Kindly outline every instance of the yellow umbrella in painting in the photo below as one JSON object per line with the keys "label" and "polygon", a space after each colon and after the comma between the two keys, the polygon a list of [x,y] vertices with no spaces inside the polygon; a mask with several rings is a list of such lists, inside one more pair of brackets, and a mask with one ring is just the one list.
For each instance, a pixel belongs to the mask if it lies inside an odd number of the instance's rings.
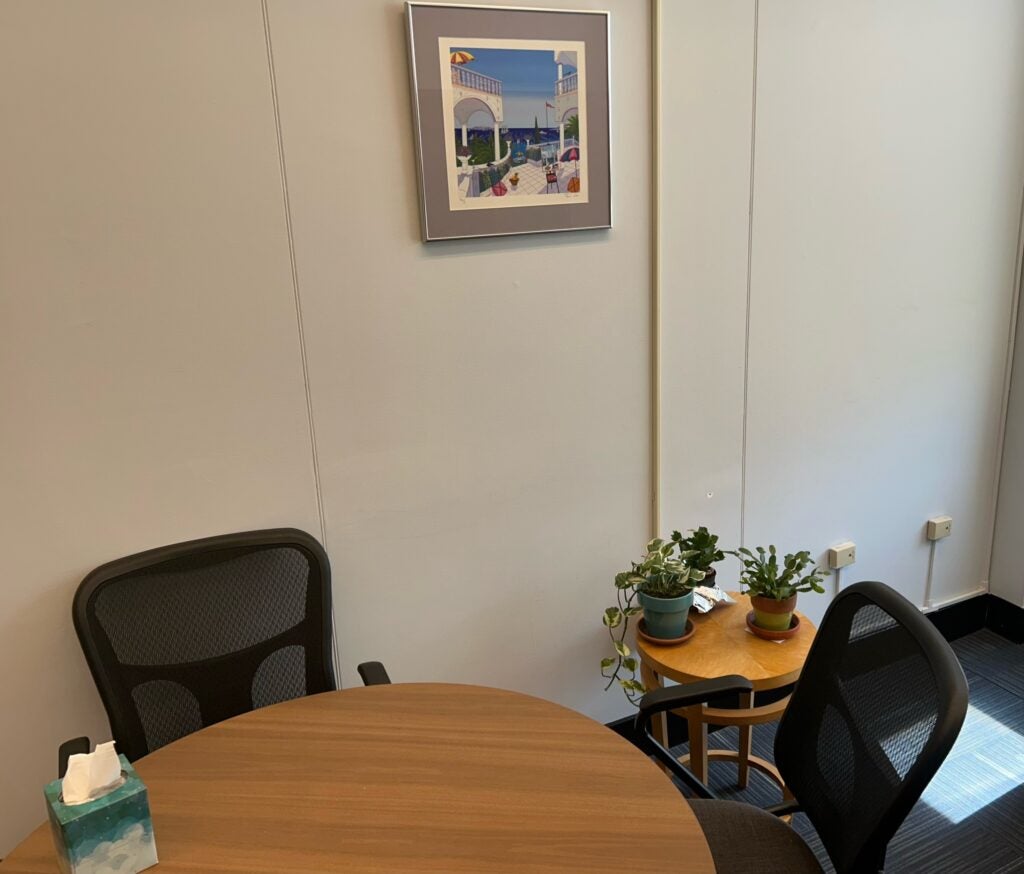
{"label": "yellow umbrella in painting", "polygon": [[474,60],[474,56],[470,53],[462,50],[451,52],[450,59],[451,63],[457,65],[462,65]]}

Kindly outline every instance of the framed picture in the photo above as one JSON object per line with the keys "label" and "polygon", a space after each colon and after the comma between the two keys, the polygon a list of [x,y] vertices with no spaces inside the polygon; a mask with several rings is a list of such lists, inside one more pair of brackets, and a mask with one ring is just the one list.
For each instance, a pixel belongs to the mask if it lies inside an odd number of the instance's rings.
{"label": "framed picture", "polygon": [[407,2],[407,21],[422,229],[424,241],[611,227],[609,64],[609,14],[605,12],[552,10]]}

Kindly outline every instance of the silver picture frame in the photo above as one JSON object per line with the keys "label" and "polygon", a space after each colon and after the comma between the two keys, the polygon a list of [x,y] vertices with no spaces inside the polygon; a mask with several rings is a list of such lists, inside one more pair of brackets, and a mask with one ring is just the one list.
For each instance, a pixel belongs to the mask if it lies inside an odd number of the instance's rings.
{"label": "silver picture frame", "polygon": [[[406,3],[406,23],[421,235],[424,242],[444,240],[612,228],[610,12],[605,11],[455,4],[411,1]],[[556,124],[540,128],[536,112],[532,136],[525,125],[505,125],[505,100],[519,107],[520,114],[532,105],[519,93],[502,94],[502,81],[469,64],[480,55],[500,59],[504,69],[521,56],[522,72],[512,66],[512,78],[543,76],[528,65],[537,65],[538,52],[553,53],[552,100],[543,104],[556,110]],[[470,113],[486,118],[494,133],[469,125]],[[494,161],[479,156],[485,149],[494,149]],[[541,99],[531,92],[527,100]],[[458,124],[462,112],[460,144]],[[450,52],[456,46],[470,49]]]}

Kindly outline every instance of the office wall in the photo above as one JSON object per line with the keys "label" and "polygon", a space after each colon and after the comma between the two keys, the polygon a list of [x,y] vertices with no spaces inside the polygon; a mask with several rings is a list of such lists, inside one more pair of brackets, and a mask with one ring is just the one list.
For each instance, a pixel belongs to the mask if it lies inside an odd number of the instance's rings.
{"label": "office wall", "polygon": [[[837,541],[855,540],[859,559],[842,580],[882,579],[923,605],[931,555],[923,524],[933,514],[954,516],[954,536],[935,545],[930,599],[937,604],[987,586],[1004,382],[1024,171],[1024,7],[1015,2],[775,3],[665,2],[662,31],[662,65],[662,224],[663,367],[662,492],[665,527],[709,518],[746,543],[809,549],[818,556]],[[804,597],[804,609],[819,618],[829,598]],[[686,154],[701,158],[688,168]]]}
{"label": "office wall", "polygon": [[[383,658],[396,678],[460,680],[524,689],[610,720],[625,710],[620,695],[602,695],[597,664],[606,643],[598,617],[608,598],[610,575],[647,539],[650,521],[650,246],[648,9],[629,0],[613,1],[613,75],[616,229],[606,232],[424,246],[419,242],[402,5],[391,0],[269,5],[309,375],[345,683],[358,659]],[[221,531],[290,524],[321,534],[264,15],[260,1],[67,3],[15,0],[0,5],[0,75],[3,79],[0,198],[0,537],[6,562],[0,596],[0,742],[13,755],[0,795],[0,857],[44,817],[40,787],[55,775],[58,742],[83,732],[102,740],[109,732],[70,623],[70,600],[80,578],[98,563],[144,548]]]}

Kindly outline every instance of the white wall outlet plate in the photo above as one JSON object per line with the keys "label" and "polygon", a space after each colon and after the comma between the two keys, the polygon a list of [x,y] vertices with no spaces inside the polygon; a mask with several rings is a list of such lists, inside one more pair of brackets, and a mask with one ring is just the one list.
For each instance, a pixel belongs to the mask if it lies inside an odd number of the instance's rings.
{"label": "white wall outlet plate", "polygon": [[847,541],[830,548],[827,553],[829,567],[832,569],[838,569],[853,564],[856,559],[855,548],[855,543]]}
{"label": "white wall outlet plate", "polygon": [[926,530],[927,539],[933,541],[947,537],[951,534],[952,518],[949,516],[939,516],[928,519]]}

